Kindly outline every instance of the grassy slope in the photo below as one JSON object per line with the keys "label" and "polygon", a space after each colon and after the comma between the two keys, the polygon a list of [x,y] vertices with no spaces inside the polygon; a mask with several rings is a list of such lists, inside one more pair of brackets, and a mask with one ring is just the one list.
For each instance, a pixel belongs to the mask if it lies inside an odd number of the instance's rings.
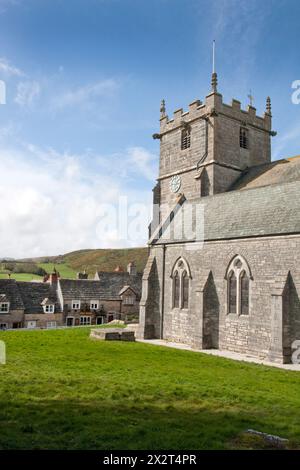
{"label": "grassy slope", "polygon": [[59,271],[61,277],[67,279],[75,279],[76,277],[76,271],[69,267],[67,264],[63,263],[57,265],[54,263],[38,263],[38,266],[42,268],[47,272],[50,273],[52,272],[54,267]]}
{"label": "grassy slope", "polygon": [[95,275],[96,270],[109,271],[113,271],[117,265],[121,265],[125,271],[128,263],[134,260],[136,263],[138,271],[143,271],[148,257],[148,248],[133,248],[129,249],[108,249],[86,250],[81,250],[65,254],[65,255],[54,257],[26,259],[36,263],[41,267],[50,273],[55,265],[63,278],[76,278],[76,272],[86,270],[91,278]]}
{"label": "grassy slope", "polygon": [[89,328],[51,331],[22,331],[0,332],[0,339],[7,341],[8,365],[1,366],[0,397],[0,449],[30,448],[67,449],[217,449],[241,445],[235,440],[244,429],[251,428],[284,436],[300,443],[300,374],[261,366],[231,361],[206,355],[137,343],[99,342],[88,339]]}

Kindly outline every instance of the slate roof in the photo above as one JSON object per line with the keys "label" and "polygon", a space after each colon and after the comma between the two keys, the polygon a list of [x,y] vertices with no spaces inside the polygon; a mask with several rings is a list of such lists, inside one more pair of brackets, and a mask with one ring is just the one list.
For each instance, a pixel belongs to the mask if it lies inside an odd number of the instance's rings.
{"label": "slate roof", "polygon": [[127,286],[125,286],[120,290],[119,294],[120,296],[126,292],[126,291],[130,290],[134,292],[136,295],[137,293],[133,287],[131,286],[125,285]]}
{"label": "slate roof", "polygon": [[119,294],[122,288],[126,285],[132,286],[133,289],[140,295],[142,284],[142,276],[141,272],[136,275],[130,275],[124,272],[98,272],[99,280],[73,280],[59,279],[60,286],[64,300],[64,302],[68,300],[79,300],[84,302],[88,302],[92,300],[120,300],[120,296]]}
{"label": "slate roof", "polygon": [[33,282],[17,282],[21,296],[23,300],[25,311],[25,313],[40,314],[44,313],[43,309],[42,302],[47,298],[56,305],[55,312],[56,313],[60,311],[56,294],[55,287],[47,283]]}
{"label": "slate roof", "polygon": [[297,157],[288,158],[257,166],[247,169],[232,187],[231,190],[239,190],[272,185],[286,183],[300,180],[300,156],[295,156]]}
{"label": "slate roof", "polygon": [[4,279],[0,280],[0,294],[4,294],[10,303],[10,309],[12,310],[23,309],[24,305],[22,299],[17,282],[13,279]]}
{"label": "slate roof", "polygon": [[101,285],[109,292],[110,292],[113,297],[119,296],[120,291],[126,286],[132,287],[135,292],[140,296],[142,288],[142,273],[132,274],[127,273],[129,272],[106,272],[98,271],[97,273],[100,280]]}
{"label": "slate roof", "polygon": [[[300,180],[282,184],[275,184],[247,189],[237,190],[211,196],[193,201],[203,205],[204,209],[204,240],[222,240],[238,238],[273,235],[300,233]],[[170,239],[173,241],[187,241],[194,238],[183,237],[179,239]],[[170,222],[171,229],[175,222]],[[185,207],[187,202],[182,205]]]}

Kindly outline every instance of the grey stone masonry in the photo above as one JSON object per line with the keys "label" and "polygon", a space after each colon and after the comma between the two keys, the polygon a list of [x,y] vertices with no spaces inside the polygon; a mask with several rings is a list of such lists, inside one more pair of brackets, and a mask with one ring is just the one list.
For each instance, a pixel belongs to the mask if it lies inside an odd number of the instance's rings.
{"label": "grey stone masonry", "polygon": [[138,338],[159,339],[187,344],[196,349],[220,349],[253,356],[269,361],[284,363],[291,362],[296,340],[300,339],[300,158],[285,159],[278,162],[271,162],[271,137],[275,135],[271,126],[271,103],[268,97],[265,115],[259,116],[251,105],[245,111],[236,99],[229,105],[223,103],[222,95],[217,92],[217,77],[214,73],[212,83],[213,92],[208,95],[203,103],[199,101],[192,102],[187,112],[176,110],[172,119],[167,117],[164,103],[161,111],[160,132],[153,137],[160,139],[160,161],[158,182],[154,192],[154,218],[149,237],[150,253],[143,277]]}
{"label": "grey stone masonry", "polygon": [[[189,109],[186,113],[181,109],[175,111],[172,120],[165,115],[160,119],[160,163],[159,170],[160,204],[173,204],[176,195],[171,193],[169,188],[171,179],[174,174],[180,175],[182,181],[180,191],[184,193],[187,198],[211,195],[226,191],[241,175],[245,169],[271,162],[271,115],[266,112],[262,117],[257,115],[255,108],[248,106],[247,110],[243,110],[239,101],[235,100],[229,105],[223,103],[222,95],[215,92],[208,95],[203,103],[198,100],[190,104]],[[181,134],[186,125],[190,128],[191,143],[189,148],[181,150]],[[240,128],[246,129],[248,143],[247,148],[240,148]],[[157,201],[157,189],[155,195]]]}

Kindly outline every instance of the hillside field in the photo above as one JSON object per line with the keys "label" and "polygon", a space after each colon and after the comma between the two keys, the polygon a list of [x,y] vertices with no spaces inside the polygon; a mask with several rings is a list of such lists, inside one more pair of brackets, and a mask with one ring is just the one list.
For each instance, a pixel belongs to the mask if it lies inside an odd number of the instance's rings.
{"label": "hillside field", "polygon": [[82,272],[85,270],[89,274],[89,278],[93,278],[97,270],[106,271],[112,271],[119,265],[126,271],[127,264],[132,261],[135,261],[138,271],[143,271],[148,257],[148,248],[132,248],[128,249],[109,249],[81,250],[68,253],[64,255],[49,257],[32,258],[21,261],[29,261],[35,263],[49,273],[53,271],[54,266],[63,278],[75,279],[78,271]]}
{"label": "hillside field", "polygon": [[107,271],[113,271],[119,265],[126,271],[127,264],[132,261],[135,261],[138,271],[143,271],[148,257],[148,248],[131,248],[129,249],[109,249],[81,250],[57,256],[50,257],[30,258],[19,260],[14,260],[7,263],[0,262],[0,279],[7,279],[9,271],[11,273],[11,278],[20,281],[42,280],[43,276],[31,272],[16,272],[10,271],[6,268],[5,264],[15,264],[16,270],[20,269],[22,271],[24,266],[30,264],[32,268],[41,268],[47,273],[51,273],[55,267],[59,272],[62,278],[69,279],[75,279],[77,272],[82,272],[85,270],[89,274],[89,278],[93,280],[96,270]]}
{"label": "hillside field", "polygon": [[291,448],[298,448],[300,441],[300,373],[240,362],[189,351],[178,350],[140,343],[104,342],[89,339],[89,327],[56,330],[14,331],[0,332],[0,340],[5,341],[7,349],[7,365],[0,365],[1,376],[0,387],[0,449],[176,449],[204,449],[259,448],[263,444],[255,439],[245,438],[244,431],[249,428],[289,438]]}

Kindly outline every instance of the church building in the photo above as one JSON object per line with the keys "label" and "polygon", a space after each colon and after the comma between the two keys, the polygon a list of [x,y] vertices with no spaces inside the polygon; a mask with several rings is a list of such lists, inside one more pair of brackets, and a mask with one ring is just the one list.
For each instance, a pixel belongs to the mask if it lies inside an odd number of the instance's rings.
{"label": "church building", "polygon": [[160,141],[159,177],[153,192],[153,220],[149,228],[149,258],[144,272],[140,314],[139,337],[149,339],[161,338],[168,341],[185,343],[196,349],[216,349],[232,351],[280,363],[291,363],[294,342],[300,338],[300,156],[271,162],[271,138],[277,134],[272,130],[271,101],[267,97],[265,113],[259,117],[251,104],[244,111],[239,101],[233,99],[231,104],[225,104],[217,88],[217,74],[213,72],[211,91],[203,102],[197,100],[190,104],[187,113],[179,108],[170,119],[166,114],[165,101],[161,103],[160,131],[152,137]]}

